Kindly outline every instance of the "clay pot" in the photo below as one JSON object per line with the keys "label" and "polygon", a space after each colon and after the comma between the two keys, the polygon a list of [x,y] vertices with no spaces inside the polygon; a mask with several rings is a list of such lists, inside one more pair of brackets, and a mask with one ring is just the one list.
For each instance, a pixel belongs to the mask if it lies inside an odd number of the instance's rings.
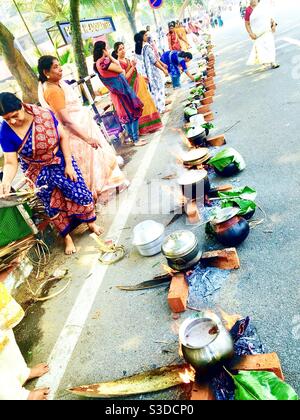
{"label": "clay pot", "polygon": [[223,171],[219,171],[218,169],[214,167],[215,172],[220,176],[223,177],[230,177],[235,175],[239,173],[240,171],[236,164],[234,162],[230,164],[225,168],[224,167]]}
{"label": "clay pot", "polygon": [[215,225],[213,229],[216,235],[217,240],[224,245],[230,247],[235,247],[239,245],[246,240],[250,232],[250,227],[248,222],[242,217],[237,216],[225,222]]}

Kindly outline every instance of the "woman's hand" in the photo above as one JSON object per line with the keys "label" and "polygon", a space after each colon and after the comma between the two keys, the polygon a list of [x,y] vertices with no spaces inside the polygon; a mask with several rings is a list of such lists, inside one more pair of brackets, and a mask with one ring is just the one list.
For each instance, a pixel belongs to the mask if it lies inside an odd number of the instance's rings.
{"label": "woman's hand", "polygon": [[96,150],[99,148],[101,148],[101,144],[99,140],[100,139],[92,138],[92,137],[87,140],[87,143]]}
{"label": "woman's hand", "polygon": [[65,172],[65,176],[71,180],[71,181],[76,182],[77,182],[77,176],[75,171],[71,163],[70,163],[66,165]]}
{"label": "woman's hand", "polygon": [[251,33],[250,36],[252,40],[256,40],[257,38],[257,36],[253,33]]}
{"label": "woman's hand", "polygon": [[135,68],[136,68],[137,62],[137,60],[136,59],[132,59],[131,62],[131,66]]}
{"label": "woman's hand", "polygon": [[4,197],[10,193],[11,186],[9,184],[1,183],[0,184],[0,198],[6,198]]}
{"label": "woman's hand", "polygon": [[163,71],[166,77],[170,76],[169,75],[169,73],[167,69],[164,69]]}

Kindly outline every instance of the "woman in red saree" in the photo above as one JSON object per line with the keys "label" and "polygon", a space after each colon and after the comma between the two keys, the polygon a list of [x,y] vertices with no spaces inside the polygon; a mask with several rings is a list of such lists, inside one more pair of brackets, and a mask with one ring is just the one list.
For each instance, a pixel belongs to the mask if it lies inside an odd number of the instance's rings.
{"label": "woman in red saree", "polygon": [[143,109],[143,104],[129,85],[125,77],[125,72],[120,65],[118,61],[111,57],[108,51],[107,51],[105,42],[99,41],[94,44],[94,69],[98,74],[101,81],[109,90],[111,94],[111,98],[117,114],[121,123],[125,125],[128,133],[135,146],[145,146],[146,142],[139,140],[139,132],[138,128],[139,124],[139,118],[141,117]]}
{"label": "woman in red saree", "polygon": [[169,33],[167,34],[168,40],[169,48],[172,52],[173,50],[177,51],[181,51],[182,50],[179,38],[178,39],[178,35],[176,32],[175,27],[175,23],[170,23],[169,28]]}
{"label": "woman in red saree", "polygon": [[102,231],[95,223],[96,219],[95,208],[92,193],[88,190],[76,162],[71,154],[68,139],[51,111],[42,108],[34,105],[23,104],[16,96],[8,92],[0,93],[0,113],[4,121],[0,129],[0,143],[4,153],[5,162],[3,173],[3,180],[0,186],[0,197],[4,197],[10,192],[11,184],[17,173],[19,158],[24,175],[39,189],[38,196],[43,203],[46,212],[52,223],[64,239],[66,255],[71,255],[77,251],[70,235],[71,231],[83,223],[87,223],[91,231],[99,235]]}
{"label": "woman in red saree", "polygon": [[122,68],[125,72],[125,76],[130,86],[144,105],[143,113],[139,119],[139,131],[140,135],[145,135],[157,131],[163,127],[160,115],[150,94],[145,78],[139,74],[136,68],[136,62],[126,59],[126,53],[124,43],[118,41],[114,46],[113,57],[118,60]]}

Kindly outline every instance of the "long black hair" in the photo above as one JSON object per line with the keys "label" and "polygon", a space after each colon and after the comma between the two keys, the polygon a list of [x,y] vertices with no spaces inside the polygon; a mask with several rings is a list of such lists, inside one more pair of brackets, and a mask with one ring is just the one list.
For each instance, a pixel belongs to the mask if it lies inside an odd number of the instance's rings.
{"label": "long black hair", "polygon": [[8,92],[4,92],[0,93],[0,116],[3,116],[12,112],[18,111],[21,110],[22,106],[22,102],[17,96],[12,93]]}
{"label": "long black hair", "polygon": [[93,53],[94,67],[94,71],[98,74],[99,74],[96,64],[99,59],[103,57],[104,51],[106,48],[106,43],[102,41],[97,41],[94,45]]}
{"label": "long black hair", "polygon": [[58,59],[54,56],[46,55],[39,58],[38,63],[39,80],[42,84],[43,83],[47,81],[47,77],[45,75],[44,71],[50,71],[54,61]]}
{"label": "long black hair", "polygon": [[121,45],[125,45],[124,44],[123,42],[116,42],[114,45],[114,49],[112,55],[113,58],[118,59],[118,50]]}
{"label": "long black hair", "polygon": [[142,30],[134,36],[135,46],[135,52],[137,55],[141,55],[143,46],[143,41],[144,35],[148,32],[144,30]]}

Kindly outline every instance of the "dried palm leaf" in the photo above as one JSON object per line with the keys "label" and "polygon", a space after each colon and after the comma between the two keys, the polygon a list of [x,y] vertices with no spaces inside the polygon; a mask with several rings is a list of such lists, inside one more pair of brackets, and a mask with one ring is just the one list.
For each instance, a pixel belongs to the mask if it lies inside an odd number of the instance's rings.
{"label": "dried palm leaf", "polygon": [[171,388],[185,383],[183,376],[190,367],[186,365],[175,365],[153,370],[140,374],[110,382],[96,384],[76,387],[69,389],[69,392],[76,395],[93,398],[110,398],[135,395],[155,392]]}

